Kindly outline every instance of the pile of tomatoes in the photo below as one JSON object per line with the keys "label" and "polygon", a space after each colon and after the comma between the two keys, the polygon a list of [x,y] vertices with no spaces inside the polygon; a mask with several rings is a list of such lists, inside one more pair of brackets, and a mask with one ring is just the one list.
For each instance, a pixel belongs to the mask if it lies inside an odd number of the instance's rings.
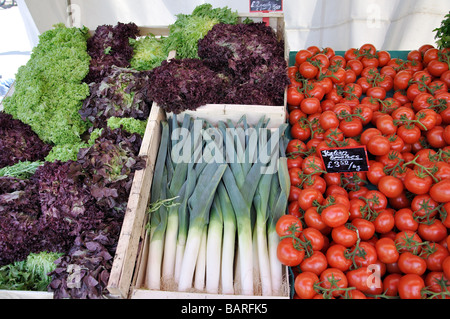
{"label": "pile of tomatoes", "polygon": [[[406,58],[393,58],[389,52],[377,49],[369,43],[357,48],[350,48],[341,57],[330,47],[321,49],[315,46],[296,52],[294,65],[288,68],[290,83],[287,94],[291,138],[286,149],[291,187],[289,197],[288,213],[279,219],[276,229],[279,235],[278,258],[285,265],[291,267],[294,277],[295,299],[326,298],[365,298],[438,299],[450,297],[450,107],[450,50],[436,48],[428,44],[409,52]],[[358,146],[365,145],[369,161],[369,170],[363,172],[327,173],[319,151],[329,148]]]}

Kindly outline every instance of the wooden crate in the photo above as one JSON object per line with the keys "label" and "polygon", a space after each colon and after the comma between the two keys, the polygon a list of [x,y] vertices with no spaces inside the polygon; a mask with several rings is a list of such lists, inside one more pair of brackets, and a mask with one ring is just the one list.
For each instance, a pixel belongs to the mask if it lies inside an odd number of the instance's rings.
{"label": "wooden crate", "polygon": [[128,296],[135,267],[138,252],[141,248],[142,238],[142,230],[145,226],[147,206],[149,200],[150,190],[153,178],[154,168],[159,147],[161,135],[160,124],[166,117],[165,112],[154,103],[151,109],[139,155],[146,156],[146,164],[144,169],[136,171],[134,177],[126,210],[113,263],[107,288],[111,295],[122,298],[127,298]]}
{"label": "wooden crate", "polygon": [[[109,280],[108,289],[112,297],[132,299],[190,299],[251,298],[264,298],[260,296],[226,295],[201,293],[181,293],[173,291],[164,291],[150,290],[142,286],[145,276],[149,238],[146,227],[148,216],[146,212],[150,198],[152,179],[161,137],[161,121],[167,119],[165,112],[154,103],[151,112],[141,151],[142,155],[148,154],[146,166],[143,170],[136,172],[120,237],[119,242]],[[287,266],[284,273],[285,280],[283,296],[270,297],[285,299],[289,298],[289,274]]]}
{"label": "wooden crate", "polygon": [[[192,118],[202,118],[214,125],[219,121],[231,120],[233,123],[237,123],[245,114],[248,124],[255,125],[263,115],[269,120],[268,127],[273,129],[277,128],[287,120],[287,87],[284,93],[284,100],[283,105],[270,106],[266,105],[250,105],[228,104],[209,104],[203,105],[194,110],[187,110],[180,113],[177,117],[181,123],[185,114],[189,114]],[[256,22],[267,21],[268,25],[273,28],[277,36],[278,40],[284,40],[284,55],[287,65],[289,62],[289,48],[285,30],[284,12],[271,12],[267,13],[259,12],[251,13],[239,13],[239,23],[248,18]],[[172,113],[166,113],[169,118],[172,116]],[[173,58],[175,53],[171,57],[169,54],[169,58]]]}

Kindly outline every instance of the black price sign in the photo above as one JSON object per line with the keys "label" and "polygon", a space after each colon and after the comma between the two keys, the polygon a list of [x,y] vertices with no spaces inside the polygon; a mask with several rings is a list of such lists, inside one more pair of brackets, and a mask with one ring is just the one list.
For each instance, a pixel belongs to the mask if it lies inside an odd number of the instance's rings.
{"label": "black price sign", "polygon": [[250,8],[250,12],[257,12],[276,11],[282,11],[283,9],[283,1],[281,0],[250,0],[249,2]]}
{"label": "black price sign", "polygon": [[369,165],[366,148],[365,146],[358,146],[354,147],[347,147],[333,148],[321,150],[321,155],[325,168],[328,173],[342,173],[363,172],[367,172],[369,169]]}

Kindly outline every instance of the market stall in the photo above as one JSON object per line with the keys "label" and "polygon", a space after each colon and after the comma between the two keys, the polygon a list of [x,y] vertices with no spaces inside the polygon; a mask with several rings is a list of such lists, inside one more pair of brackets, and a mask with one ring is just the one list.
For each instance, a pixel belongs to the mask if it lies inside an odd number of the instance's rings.
{"label": "market stall", "polygon": [[[421,29],[425,36],[397,42],[395,29],[404,17],[385,21],[376,14],[376,6],[394,10],[403,2],[365,6],[377,19],[364,21],[366,27],[377,30],[373,41],[352,40],[347,28],[339,29],[339,39],[321,21],[320,40],[310,40],[315,25],[300,28],[299,23],[311,20],[311,12],[301,11],[310,18],[293,18],[295,4],[287,1],[270,12],[252,11],[252,0],[241,11],[215,2],[194,4],[181,10],[173,3],[152,2],[152,6],[168,12],[152,21],[168,23],[146,23],[146,9],[135,15],[118,2],[95,4],[109,9],[97,16],[98,10],[88,11],[84,1],[71,1],[54,8],[53,19],[34,21],[40,34],[28,63],[19,69],[15,80],[0,109],[0,298],[19,297],[89,299],[111,298],[132,299],[243,299],[425,299],[448,298],[450,273],[449,156],[450,51],[448,7],[437,1],[434,9],[424,10],[419,0],[408,21],[416,14],[440,15],[439,25]],[[35,3],[24,1],[30,13],[39,16]],[[324,15],[326,1],[317,1],[315,9]],[[361,28],[356,18],[346,27]],[[364,9],[355,5],[356,14]]]}

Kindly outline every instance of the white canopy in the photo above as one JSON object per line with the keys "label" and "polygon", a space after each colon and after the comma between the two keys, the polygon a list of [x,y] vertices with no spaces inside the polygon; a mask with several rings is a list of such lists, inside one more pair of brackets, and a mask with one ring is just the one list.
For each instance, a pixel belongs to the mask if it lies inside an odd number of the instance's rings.
{"label": "white canopy", "polygon": [[[313,45],[323,48],[328,46],[336,50],[343,50],[360,47],[363,43],[371,43],[381,50],[410,50],[419,48],[422,44],[435,44],[433,29],[440,26],[441,22],[450,9],[450,0],[445,0],[283,0],[283,9],[286,25],[286,34],[290,49],[294,51]],[[140,26],[166,26],[174,22],[178,13],[190,14],[196,6],[208,2],[214,7],[228,7],[239,12],[249,12],[249,2],[245,0],[211,0],[207,1],[195,0],[17,0],[27,28],[31,44],[36,45],[38,34],[51,28],[56,23],[62,22],[68,25],[80,26],[84,25],[94,30],[98,25],[133,22]]]}

